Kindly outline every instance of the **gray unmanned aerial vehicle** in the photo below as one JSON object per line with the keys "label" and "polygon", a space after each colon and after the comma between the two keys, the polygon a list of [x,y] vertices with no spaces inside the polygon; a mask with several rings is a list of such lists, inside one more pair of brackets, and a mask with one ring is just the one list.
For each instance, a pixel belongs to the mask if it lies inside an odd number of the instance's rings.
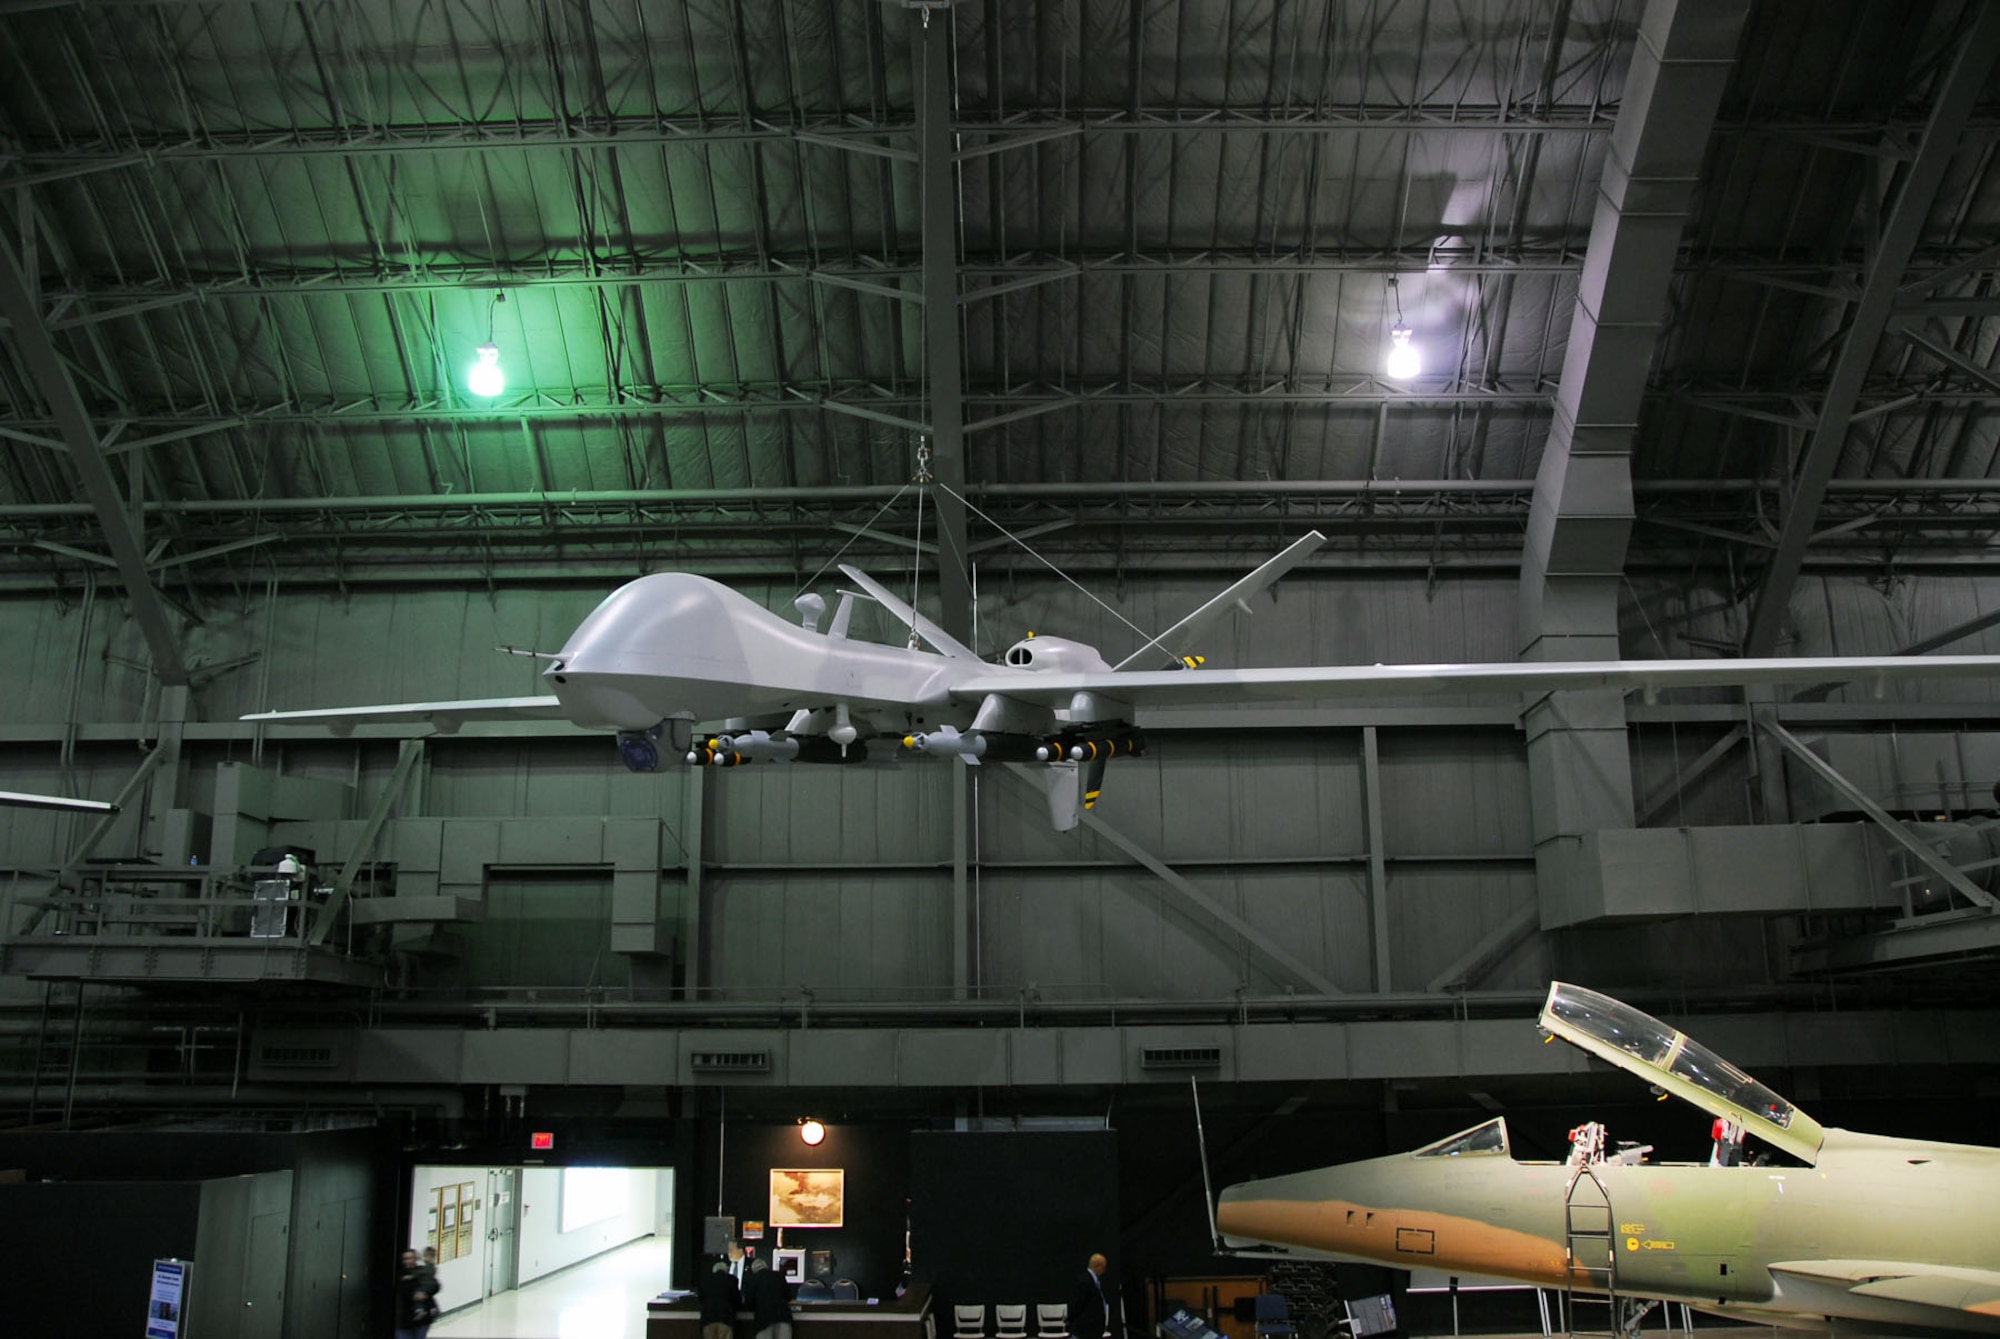
{"label": "gray unmanned aerial vehicle", "polygon": [[[990,664],[862,571],[839,568],[859,591],[842,590],[831,619],[819,594],[801,595],[793,623],[716,581],[686,573],[647,574],[612,592],[577,628],[541,672],[553,692],[538,696],[258,713],[242,719],[270,723],[320,723],[340,731],[363,723],[430,722],[448,733],[464,721],[543,718],[616,732],[620,757],[631,771],[657,771],[664,753],[692,765],[733,766],[756,761],[855,764],[886,748],[1045,768],[1052,822],[1066,831],[1097,798],[1107,760],[1145,748],[1134,714],[1138,708],[1361,699],[1436,693],[1630,689],[1986,676],[2000,672],[2000,657],[1969,656],[1429,664],[1208,669],[1192,649],[1207,631],[1326,542],[1313,531],[1121,661],[1111,665],[1091,646],[1061,637],[1029,635]],[[870,598],[909,630],[907,646],[855,640],[848,632],[855,599]]]}

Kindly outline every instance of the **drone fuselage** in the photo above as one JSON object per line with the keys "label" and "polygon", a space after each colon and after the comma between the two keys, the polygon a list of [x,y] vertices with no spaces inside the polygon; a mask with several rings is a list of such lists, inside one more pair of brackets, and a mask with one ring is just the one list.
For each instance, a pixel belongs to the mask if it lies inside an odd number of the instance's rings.
{"label": "drone fuselage", "polygon": [[745,596],[706,578],[684,572],[645,575],[613,592],[581,623],[544,673],[568,718],[583,726],[628,731],[647,730],[667,718],[714,722],[842,705],[871,719],[879,729],[905,729],[912,723],[964,723],[970,712],[951,703],[949,684],[965,668],[933,652],[835,637],[787,622]]}

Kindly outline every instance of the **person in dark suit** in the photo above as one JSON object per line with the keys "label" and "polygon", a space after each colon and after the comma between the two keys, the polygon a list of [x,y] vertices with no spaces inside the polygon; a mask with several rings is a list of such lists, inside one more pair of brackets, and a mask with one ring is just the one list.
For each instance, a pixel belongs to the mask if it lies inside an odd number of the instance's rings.
{"label": "person in dark suit", "polygon": [[739,1305],[739,1292],[736,1280],[730,1272],[730,1262],[726,1255],[716,1258],[709,1274],[702,1279],[697,1290],[701,1305],[702,1339],[732,1339]]}
{"label": "person in dark suit", "polygon": [[1091,1254],[1085,1274],[1072,1291],[1067,1304],[1067,1328],[1070,1339],[1099,1339],[1111,1329],[1111,1297],[1103,1278],[1108,1262],[1103,1254]]}
{"label": "person in dark suit", "polygon": [[771,1268],[767,1260],[760,1256],[752,1262],[749,1276],[744,1285],[742,1301],[753,1310],[756,1339],[792,1339],[792,1317],[786,1280]]}

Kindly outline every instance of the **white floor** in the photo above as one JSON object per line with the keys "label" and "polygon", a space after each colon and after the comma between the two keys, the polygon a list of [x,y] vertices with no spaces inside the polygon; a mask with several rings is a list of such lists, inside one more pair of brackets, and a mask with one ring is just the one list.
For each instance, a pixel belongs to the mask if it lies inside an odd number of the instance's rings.
{"label": "white floor", "polygon": [[430,1328],[431,1339],[643,1339],[647,1302],[668,1286],[670,1246],[659,1238],[645,1238],[560,1272],[446,1315]]}

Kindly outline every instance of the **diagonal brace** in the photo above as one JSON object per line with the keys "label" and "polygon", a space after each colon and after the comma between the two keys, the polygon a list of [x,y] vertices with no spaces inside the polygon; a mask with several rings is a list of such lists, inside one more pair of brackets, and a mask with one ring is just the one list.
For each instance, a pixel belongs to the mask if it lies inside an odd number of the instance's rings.
{"label": "diagonal brace", "polygon": [[[1232,931],[1295,979],[1324,995],[1335,996],[1343,993],[1334,983],[1298,959],[1276,941],[1238,916],[1150,852],[1086,809],[1081,815],[1081,822],[1133,858],[1176,892]],[[1017,774],[1027,777],[1027,770],[1016,765]]]}
{"label": "diagonal brace", "polygon": [[1764,720],[1759,726],[1824,781],[1860,808],[1913,857],[1973,903],[1990,911],[2000,906],[2000,902],[1910,833],[1906,827],[1788,731],[1774,721]]}
{"label": "diagonal brace", "polygon": [[1436,992],[1459,986],[1470,987],[1504,956],[1539,930],[1539,903],[1531,902],[1510,915],[1430,979],[1425,988],[1427,992]]}
{"label": "diagonal brace", "polygon": [[424,751],[424,740],[406,739],[400,744],[398,762],[336,878],[331,896],[319,915],[307,942],[313,945],[324,944],[329,937],[361,868],[398,800]]}
{"label": "diagonal brace", "polygon": [[11,323],[12,340],[58,427],[87,500],[91,504],[132,605],[133,616],[145,636],[159,680],[167,686],[187,685],[189,677],[163,602],[148,576],[142,547],[103,454],[90,415],[42,320],[32,283],[16,254],[0,245],[0,315]]}

